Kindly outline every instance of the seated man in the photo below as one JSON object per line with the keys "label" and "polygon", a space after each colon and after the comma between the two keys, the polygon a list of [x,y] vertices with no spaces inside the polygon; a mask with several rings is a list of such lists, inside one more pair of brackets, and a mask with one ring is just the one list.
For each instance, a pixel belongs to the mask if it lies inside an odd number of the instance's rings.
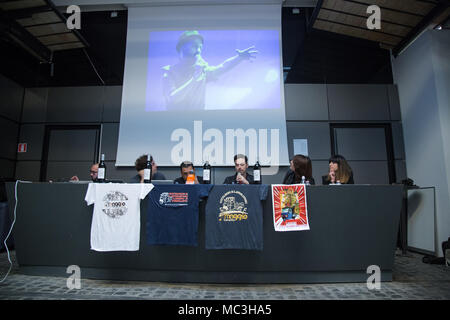
{"label": "seated man", "polygon": [[225,178],[224,184],[254,184],[254,179],[253,175],[247,173],[246,171],[248,167],[248,157],[242,154],[238,154],[234,156],[235,169],[236,173],[237,174]]}
{"label": "seated man", "polygon": [[[146,167],[147,159],[147,155],[142,155],[142,156],[138,158],[135,162],[135,167],[138,173],[137,175],[132,178],[129,182],[130,183],[143,183],[144,181],[144,170]],[[154,180],[166,180],[165,176],[161,173],[157,171],[157,166],[155,162],[154,161],[152,156],[150,156],[150,160],[152,167],[152,175],[151,179]]]}
{"label": "seated man", "polygon": [[[92,181],[95,182],[97,181],[98,172],[98,168],[99,164],[97,163],[96,163],[92,165],[90,169],[90,176]],[[79,178],[76,176],[74,176],[70,178],[70,181],[79,181]]]}
{"label": "seated man", "polygon": [[[195,173],[195,169],[192,162],[188,161],[185,161],[180,164],[181,177],[178,178],[174,180],[174,184],[186,184],[186,182],[188,175],[191,170],[194,171],[194,175]],[[203,184],[203,180],[202,176],[199,176],[195,175],[195,184]]]}

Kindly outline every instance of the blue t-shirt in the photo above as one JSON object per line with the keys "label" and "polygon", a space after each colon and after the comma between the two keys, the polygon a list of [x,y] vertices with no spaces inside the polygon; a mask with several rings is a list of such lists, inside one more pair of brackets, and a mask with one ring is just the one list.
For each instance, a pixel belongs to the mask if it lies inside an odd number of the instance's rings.
{"label": "blue t-shirt", "polygon": [[207,197],[212,185],[194,184],[196,185],[183,185],[156,185],[150,193],[148,197],[147,222],[146,224],[147,234],[147,243],[151,245],[181,245],[198,246],[197,237],[199,213],[199,201],[203,198]]}
{"label": "blue t-shirt", "polygon": [[206,249],[238,249],[259,250],[263,250],[263,207],[261,201],[266,199],[269,190],[268,185],[216,185],[210,192],[206,206],[206,210],[205,225],[206,225],[205,236]]}

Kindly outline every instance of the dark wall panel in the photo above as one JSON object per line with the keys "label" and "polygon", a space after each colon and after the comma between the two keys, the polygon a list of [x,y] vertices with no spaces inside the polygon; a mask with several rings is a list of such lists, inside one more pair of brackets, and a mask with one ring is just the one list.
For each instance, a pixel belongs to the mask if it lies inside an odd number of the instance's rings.
{"label": "dark wall panel", "polygon": [[384,128],[335,128],[336,149],[338,154],[344,155],[349,160],[387,160],[386,141]]}
{"label": "dark wall panel", "polygon": [[309,123],[311,122],[288,122],[287,125],[288,147],[290,159],[294,154],[293,139],[308,139],[308,150],[309,156],[312,160],[321,159],[329,159],[331,151],[330,140],[330,133],[329,124],[326,122]]}
{"label": "dark wall panel", "polygon": [[76,87],[50,88],[48,96],[47,113],[46,122],[101,122],[104,97],[104,88],[95,86],[96,87]]}
{"label": "dark wall panel", "polygon": [[302,121],[311,120],[319,120],[328,121],[328,103],[327,98],[326,85],[314,84],[285,84],[285,96],[286,120],[298,120]]}
{"label": "dark wall panel", "polygon": [[353,171],[354,175],[354,180],[355,184],[389,184],[388,165],[386,161],[349,161],[349,165],[350,165]]}
{"label": "dark wall panel", "polygon": [[394,155],[395,159],[405,159],[405,152],[404,143],[403,132],[402,123],[400,122],[393,122],[391,126],[392,126],[393,145],[394,151]]}
{"label": "dark wall panel", "polygon": [[95,128],[90,130],[52,130],[50,136],[49,145],[48,160],[51,161],[93,161],[93,154],[96,144],[96,132]]}
{"label": "dark wall panel", "polygon": [[25,160],[31,160],[40,161],[42,158],[42,153],[43,145],[45,130],[45,124],[21,124],[20,135],[19,141],[22,143],[27,143],[27,153],[18,153],[17,158],[18,161]]}
{"label": "dark wall panel", "polygon": [[36,122],[40,122],[42,123],[46,121],[47,111],[47,100],[48,96],[49,88],[26,88],[25,91],[23,108],[22,123]]}
{"label": "dark wall panel", "polygon": [[116,159],[117,147],[119,131],[119,123],[106,123],[102,125],[101,148],[101,153],[105,153],[105,159],[109,161]]}
{"label": "dark wall panel", "polygon": [[352,120],[364,121],[371,120],[384,120],[389,121],[390,117],[388,95],[386,85],[370,85],[356,84],[354,85],[327,85],[330,116],[330,120],[343,120],[341,121]]}
{"label": "dark wall panel", "polygon": [[24,93],[24,89],[23,87],[8,79],[1,75],[0,76],[0,115],[12,120],[19,122],[21,113]]}
{"label": "dark wall panel", "polygon": [[120,122],[120,117],[122,97],[122,86],[108,86],[104,88],[105,92],[104,97],[104,102],[103,104],[104,106],[102,122]]}
{"label": "dark wall panel", "polygon": [[20,180],[31,181],[39,181],[40,175],[41,161],[17,161],[15,178]]}
{"label": "dark wall panel", "polygon": [[316,185],[321,185],[322,183],[322,176],[328,174],[329,170],[329,164],[328,160],[324,161],[326,160],[318,161],[317,160],[312,162],[313,173],[313,177],[315,180]]}
{"label": "dark wall panel", "polygon": [[0,117],[0,158],[6,158],[12,160],[16,160],[17,146],[17,141],[19,130],[19,124],[13,121]]}
{"label": "dark wall panel", "polygon": [[1,159],[0,157],[0,178],[10,179],[14,178],[15,161],[7,159]]}
{"label": "dark wall panel", "polygon": [[89,181],[90,179],[89,171],[92,161],[56,161],[52,161],[48,163],[46,177],[46,181],[52,181],[56,182],[60,181],[63,182],[68,181],[71,177],[76,175],[80,180]]}
{"label": "dark wall panel", "polygon": [[406,161],[404,160],[397,160],[395,161],[396,171],[396,182],[399,183],[400,183],[407,178]]}
{"label": "dark wall panel", "polygon": [[396,85],[388,85],[387,88],[388,89],[389,101],[390,110],[391,120],[401,121],[401,113],[398,89]]}

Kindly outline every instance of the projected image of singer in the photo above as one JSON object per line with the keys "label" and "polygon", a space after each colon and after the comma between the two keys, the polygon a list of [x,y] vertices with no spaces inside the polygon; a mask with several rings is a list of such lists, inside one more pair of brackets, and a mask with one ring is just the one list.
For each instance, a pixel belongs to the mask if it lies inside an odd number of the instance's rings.
{"label": "projected image of singer", "polygon": [[179,55],[179,62],[173,65],[163,67],[164,72],[163,77],[163,87],[167,110],[182,110],[205,109],[205,98],[206,82],[218,79],[221,75],[235,67],[243,61],[255,59],[258,52],[254,46],[242,50],[236,49],[236,55],[229,58],[217,66],[210,66],[201,56],[204,40],[202,36],[196,31],[185,31],[179,38],[176,49]]}

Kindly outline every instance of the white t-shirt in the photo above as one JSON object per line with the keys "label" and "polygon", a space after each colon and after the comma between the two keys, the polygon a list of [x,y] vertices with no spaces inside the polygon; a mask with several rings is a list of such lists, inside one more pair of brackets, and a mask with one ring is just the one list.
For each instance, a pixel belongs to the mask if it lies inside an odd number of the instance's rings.
{"label": "white t-shirt", "polygon": [[144,198],[153,188],[153,184],[126,184],[104,183],[90,183],[85,198],[88,205],[95,203],[91,228],[91,249],[97,251],[135,251],[139,250],[140,231],[140,200]]}

